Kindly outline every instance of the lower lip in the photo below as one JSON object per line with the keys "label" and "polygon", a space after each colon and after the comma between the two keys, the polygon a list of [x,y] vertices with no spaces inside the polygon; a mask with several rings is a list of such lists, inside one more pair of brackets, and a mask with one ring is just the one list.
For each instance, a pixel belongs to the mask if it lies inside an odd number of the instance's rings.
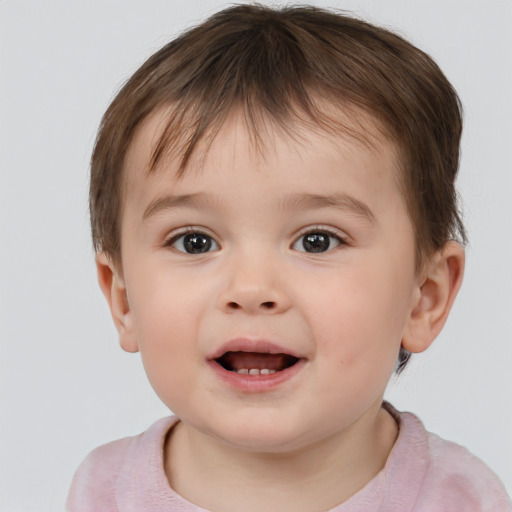
{"label": "lower lip", "polygon": [[259,393],[274,390],[281,385],[293,378],[302,371],[306,363],[306,359],[301,359],[296,363],[287,369],[266,375],[248,375],[226,370],[214,360],[208,361],[208,365],[221,380],[230,386],[238,390],[251,393]]}

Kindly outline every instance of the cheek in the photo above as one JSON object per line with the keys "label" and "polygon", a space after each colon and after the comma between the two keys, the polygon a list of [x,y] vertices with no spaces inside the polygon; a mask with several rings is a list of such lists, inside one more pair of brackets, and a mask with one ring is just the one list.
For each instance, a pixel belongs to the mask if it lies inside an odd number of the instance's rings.
{"label": "cheek", "polygon": [[183,337],[183,333],[195,325],[191,321],[193,317],[201,313],[205,299],[205,292],[201,279],[195,279],[187,273],[173,271],[170,265],[164,261],[159,261],[155,259],[135,267],[144,269],[126,278],[130,305],[133,312],[136,329],[141,343],[163,343],[170,346],[176,345]]}
{"label": "cheek", "polygon": [[[198,319],[202,305],[198,288],[167,275],[155,266],[150,272],[146,272],[143,279],[133,280],[131,291],[135,300],[130,302],[140,352],[147,375],[157,394],[167,403],[174,392],[179,393],[190,374],[194,363],[198,357],[196,346]],[[190,292],[197,289],[197,293]]]}
{"label": "cheek", "polygon": [[315,335],[326,356],[334,363],[340,366],[363,365],[370,367],[393,366],[397,356],[408,311],[408,305],[404,291],[400,289],[400,284],[392,278],[390,272],[384,273],[377,267],[372,272],[370,266],[362,265],[359,272],[353,268],[351,272],[334,280],[324,283],[323,294],[330,301],[320,300],[323,291],[318,289],[310,308],[310,325],[314,325],[316,330]]}
{"label": "cheek", "polygon": [[359,288],[347,288],[347,294],[333,302],[326,308],[317,308],[317,314],[323,316],[315,336],[317,340],[317,352],[319,375],[315,396],[324,396],[330,407],[336,409],[340,403],[344,404],[344,414],[350,413],[353,417],[357,417],[376,400],[381,398],[396,365],[401,341],[401,331],[398,323],[392,319],[392,305],[382,297],[377,298],[375,294],[362,293]]}

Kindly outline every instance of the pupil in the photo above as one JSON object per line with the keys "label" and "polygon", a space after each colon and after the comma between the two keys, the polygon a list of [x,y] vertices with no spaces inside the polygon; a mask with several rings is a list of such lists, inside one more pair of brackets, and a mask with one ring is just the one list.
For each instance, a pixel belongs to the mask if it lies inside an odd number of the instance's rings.
{"label": "pupil", "polygon": [[194,254],[198,254],[206,252],[210,249],[211,245],[211,239],[205,235],[199,234],[190,234],[185,236],[184,242],[184,246],[187,252]]}
{"label": "pupil", "polygon": [[306,251],[316,253],[320,252],[324,252],[328,249],[330,244],[328,236],[324,234],[318,233],[312,233],[305,236],[303,240],[303,246]]}

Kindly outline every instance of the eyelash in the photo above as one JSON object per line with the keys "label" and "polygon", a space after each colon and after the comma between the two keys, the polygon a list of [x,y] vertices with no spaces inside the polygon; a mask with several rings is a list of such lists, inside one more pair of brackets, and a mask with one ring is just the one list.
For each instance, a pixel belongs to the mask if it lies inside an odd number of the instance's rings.
{"label": "eyelash", "polygon": [[310,254],[322,254],[344,246],[348,245],[347,236],[340,233],[332,229],[321,226],[315,226],[309,228],[305,231],[300,234],[296,240],[291,246],[294,247],[302,241],[302,246],[304,249],[305,237],[309,235],[326,235],[330,239],[334,239],[337,241],[337,245],[331,248],[331,244],[330,240],[328,246],[325,251],[311,251],[309,252],[304,250],[296,249],[300,252],[304,252]]}
{"label": "eyelash", "polygon": [[[188,235],[194,235],[201,236],[209,240],[212,245],[215,245],[216,249],[214,250],[218,250],[219,246],[212,236],[206,233],[200,229],[190,226],[179,232],[175,234],[164,243],[164,247],[168,247],[176,249],[179,252],[186,254],[204,254],[202,253],[190,253],[184,250],[178,249],[175,246],[178,241],[182,239]],[[204,252],[210,252],[209,250]]]}
{"label": "eyelash", "polygon": [[[295,250],[309,254],[320,254],[325,253],[340,247],[348,245],[346,237],[331,229],[321,226],[314,226],[301,233],[295,240],[291,246],[293,249],[302,241],[302,249],[295,248]],[[173,248],[179,252],[186,254],[204,254],[210,251],[212,244],[215,250],[219,250],[219,245],[212,236],[199,229],[191,226],[174,235],[164,243],[164,247],[169,247]],[[182,244],[184,243],[184,238],[188,235],[195,235],[204,237],[208,243],[206,252],[189,252],[183,249],[179,249],[174,245],[181,239],[183,239]],[[309,235],[323,235],[327,237],[327,247],[323,250],[313,250],[309,251],[305,250],[305,238]],[[335,239],[337,244],[333,248],[330,239]],[[313,239],[309,243],[314,244]]]}

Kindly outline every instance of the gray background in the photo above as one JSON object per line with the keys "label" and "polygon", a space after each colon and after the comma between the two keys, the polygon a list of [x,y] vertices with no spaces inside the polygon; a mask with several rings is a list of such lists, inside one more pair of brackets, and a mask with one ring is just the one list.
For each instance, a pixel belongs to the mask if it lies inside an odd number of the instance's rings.
{"label": "gray background", "polygon": [[[0,2],[0,419],[0,511],[61,511],[72,474],[87,452],[99,444],[141,431],[168,411],[155,397],[145,377],[139,357],[120,351],[106,305],[97,286],[89,238],[86,201],[88,160],[99,119],[118,87],[148,56],[184,28],[228,4],[217,0],[77,1],[4,0]],[[511,120],[512,0],[475,1],[347,0],[314,3],[346,9],[401,32],[436,59],[460,93],[467,114],[460,185],[470,240],[465,283],[445,330],[428,352],[418,356],[406,374],[391,384],[388,397],[399,408],[415,411],[431,431],[465,445],[491,466],[512,492],[512,322]]]}

